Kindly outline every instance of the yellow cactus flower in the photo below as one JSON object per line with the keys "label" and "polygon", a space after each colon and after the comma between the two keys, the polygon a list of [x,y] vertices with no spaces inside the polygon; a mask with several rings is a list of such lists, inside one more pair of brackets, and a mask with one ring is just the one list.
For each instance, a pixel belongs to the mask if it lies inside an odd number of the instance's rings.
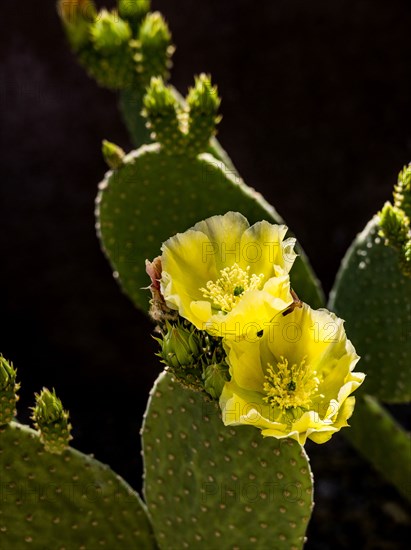
{"label": "yellow cactus flower", "polygon": [[266,221],[259,222],[250,227],[246,218],[239,213],[229,212],[224,215],[217,215],[200,222],[190,229],[167,240],[162,247],[162,274],[160,284],[161,292],[169,308],[178,310],[179,314],[200,329],[216,336],[238,339],[249,338],[265,327],[275,315],[284,310],[294,302],[290,289],[289,273],[296,256],[293,250],[295,239],[291,238],[284,239],[287,229],[286,225],[273,225]]}
{"label": "yellow cactus flower", "polygon": [[352,371],[359,359],[351,342],[347,339],[342,320],[325,309],[314,310],[305,304],[300,308],[295,308],[291,313],[277,316],[257,343],[245,340],[238,342],[226,340],[225,345],[231,378],[225,385],[220,400],[224,425],[252,425],[260,429],[263,435],[279,438],[291,437],[303,446],[308,438],[317,443],[323,443],[330,439],[335,432],[348,425],[347,421],[353,412],[356,398],[349,395],[363,382],[365,374]]}

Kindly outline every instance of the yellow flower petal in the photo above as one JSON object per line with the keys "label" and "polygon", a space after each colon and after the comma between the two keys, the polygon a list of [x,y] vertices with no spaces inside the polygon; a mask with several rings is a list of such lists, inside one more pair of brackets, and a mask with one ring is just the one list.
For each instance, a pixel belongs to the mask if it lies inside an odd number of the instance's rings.
{"label": "yellow flower petal", "polygon": [[249,227],[248,221],[239,213],[229,212],[222,216],[214,216],[198,223],[194,227],[167,240],[162,247],[162,274],[160,289],[168,307],[178,310],[179,314],[199,328],[219,337],[243,339],[248,337],[248,330],[255,334],[278,313],[283,311],[293,302],[288,273],[296,256],[293,250],[295,239],[284,239],[287,229],[285,225],[274,225],[264,221]]}
{"label": "yellow flower petal", "polygon": [[285,315],[278,315],[259,339],[255,342],[228,340],[224,343],[232,381],[226,382],[220,402],[223,416],[232,413],[236,424],[254,425],[261,430],[263,436],[282,437],[291,437],[303,445],[308,438],[318,443],[323,443],[329,440],[335,432],[348,425],[347,421],[353,411],[355,399],[349,395],[357,389],[364,379],[365,374],[352,371],[359,359],[352,344],[347,340],[342,320],[325,310],[312,310],[307,304]]}

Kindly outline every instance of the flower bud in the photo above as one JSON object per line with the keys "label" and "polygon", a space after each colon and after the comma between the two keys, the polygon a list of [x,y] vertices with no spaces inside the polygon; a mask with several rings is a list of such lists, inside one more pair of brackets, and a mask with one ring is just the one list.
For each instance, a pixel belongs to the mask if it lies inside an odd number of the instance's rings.
{"label": "flower bud", "polygon": [[115,144],[106,140],[103,140],[102,147],[102,151],[104,159],[109,167],[114,170],[120,167],[124,158],[125,154],[123,149]]}
{"label": "flower bud", "polygon": [[398,181],[394,189],[394,198],[396,207],[402,209],[407,216],[411,219],[411,164],[404,167],[404,169],[400,172],[398,177]]}
{"label": "flower bud", "polygon": [[62,401],[56,396],[55,389],[51,393],[47,388],[43,388],[42,392],[36,395],[36,404],[33,408],[33,413],[32,417],[35,422],[36,427],[40,432],[40,438],[44,445],[47,451],[56,454],[61,454],[67,447],[69,442],[72,438],[70,434],[71,426],[68,421],[69,413],[63,409]]}
{"label": "flower bud", "polygon": [[161,342],[162,348],[160,355],[164,363],[173,369],[177,369],[192,366],[197,362],[202,352],[201,341],[193,326],[193,329],[185,328],[182,324],[172,325],[167,322],[167,332]]}
{"label": "flower bud", "polygon": [[132,38],[132,33],[129,24],[121,19],[116,12],[109,12],[106,10],[102,10],[91,29],[91,35],[96,49],[102,52],[109,52],[115,50],[123,44],[128,42]]}
{"label": "flower bud", "polygon": [[220,363],[213,363],[206,367],[203,374],[204,388],[207,393],[214,399],[218,400],[223,390],[225,384],[230,379],[228,370],[228,366],[224,361]]}

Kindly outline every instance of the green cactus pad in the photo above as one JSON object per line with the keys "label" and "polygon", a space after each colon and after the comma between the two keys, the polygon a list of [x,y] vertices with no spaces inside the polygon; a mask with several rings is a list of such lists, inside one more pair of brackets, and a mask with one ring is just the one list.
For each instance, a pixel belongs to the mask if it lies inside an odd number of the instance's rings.
{"label": "green cactus pad", "polygon": [[302,447],[290,439],[263,438],[258,430],[252,427],[227,428],[222,423],[217,404],[204,398],[202,394],[184,389],[165,371],[159,377],[152,391],[142,430],[145,473],[145,497],[159,546],[164,549],[200,549],[210,548],[227,549],[274,548],[278,550],[300,549],[303,545],[305,533],[312,509],[312,477],[307,457]]}
{"label": "green cactus pad", "polygon": [[63,550],[128,549],[134,548],[149,550],[156,548],[144,505],[137,494],[119,477],[106,466],[90,457],[70,448],[59,455],[47,453],[35,431],[26,426],[14,422],[0,431],[1,506],[0,511],[0,549],[5,550],[15,550],[25,548]]}
{"label": "green cactus pad", "polygon": [[[150,144],[127,155],[118,170],[108,172],[100,187],[100,192],[97,199],[97,228],[105,251],[124,290],[141,310],[148,311],[149,293],[143,288],[148,286],[149,280],[145,272],[144,263],[146,259],[152,259],[160,253],[161,244],[172,235],[186,230],[200,220],[216,214],[223,214],[231,210],[239,211],[246,216],[251,224],[263,219],[276,223],[283,222],[275,210],[260,195],[244,184],[237,175],[227,168],[225,164],[206,153],[193,157],[168,155],[163,152],[158,144]],[[292,285],[300,297],[314,307],[322,306],[322,295],[315,277],[303,252],[299,249],[299,256],[291,272]]]}
{"label": "green cactus pad", "polygon": [[411,479],[411,437],[375,399],[368,395],[357,397],[355,411],[350,421],[350,430],[344,430],[344,434],[352,444],[367,460],[371,460],[374,466],[389,482],[393,484],[404,497],[411,501],[411,485],[406,481]]}
{"label": "green cactus pad", "polygon": [[362,390],[383,401],[393,403],[407,402],[411,400],[411,377],[409,371],[409,363],[411,355],[411,279],[401,273],[398,261],[398,253],[389,246],[384,245],[384,239],[379,236],[378,216],[371,220],[362,233],[358,235],[345,256],[330,296],[329,308],[345,319],[347,332],[361,358],[362,370],[368,374]]}

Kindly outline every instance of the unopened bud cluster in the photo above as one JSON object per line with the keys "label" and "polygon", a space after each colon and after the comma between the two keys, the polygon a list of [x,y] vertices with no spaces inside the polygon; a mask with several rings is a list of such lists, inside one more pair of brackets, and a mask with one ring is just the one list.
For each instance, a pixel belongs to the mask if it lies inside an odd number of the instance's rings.
{"label": "unopened bud cluster", "polygon": [[146,125],[152,133],[151,138],[160,143],[164,152],[171,155],[180,154],[194,156],[206,150],[211,139],[216,133],[216,128],[221,118],[218,114],[220,99],[216,87],[212,84],[210,75],[201,74],[195,78],[194,86],[190,88],[184,105],[172,89],[166,85],[161,77],[152,77],[143,102],[144,106],[143,114],[147,121]]}
{"label": "unopened bud cluster", "polygon": [[118,8],[110,11],[106,9],[98,11],[92,0],[59,0],[59,13],[72,48],[87,71],[102,86],[116,90],[137,90],[142,92],[152,76],[159,75],[167,78],[174,49],[171,43],[171,35],[167,25],[159,12],[149,13],[150,0],[118,0]]}
{"label": "unopened bud cluster", "polygon": [[214,399],[219,399],[225,382],[229,379],[228,372],[228,367],[225,361],[225,354],[218,339],[211,337],[203,331],[198,330],[190,323],[184,320],[179,319],[171,322],[167,320],[161,330],[160,326],[161,337],[155,338],[160,345],[160,350],[158,355],[169,371],[182,385],[195,391],[204,392]]}

